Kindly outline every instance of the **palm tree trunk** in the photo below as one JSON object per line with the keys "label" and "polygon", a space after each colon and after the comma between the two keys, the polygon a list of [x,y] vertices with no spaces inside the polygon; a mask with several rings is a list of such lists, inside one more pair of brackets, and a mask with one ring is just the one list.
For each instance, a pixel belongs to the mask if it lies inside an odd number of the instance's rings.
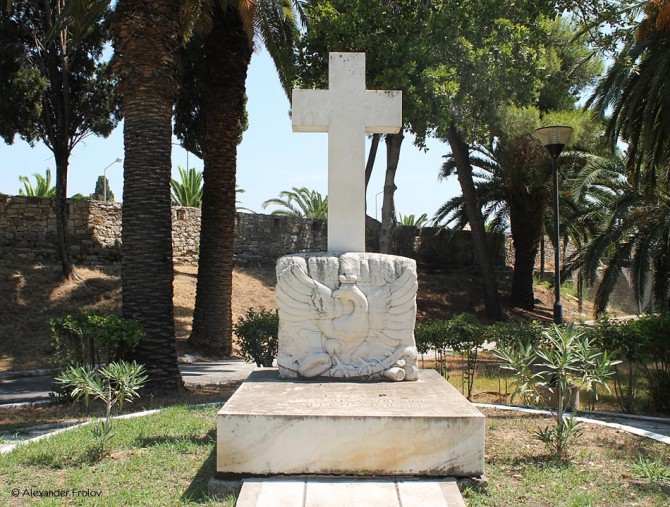
{"label": "palm tree trunk", "polygon": [[535,261],[538,251],[543,229],[545,194],[536,191],[533,195],[525,195],[520,196],[513,193],[510,197],[510,217],[511,231],[515,252],[513,277],[511,293],[511,303],[515,306],[530,310],[534,309],[533,277]]}
{"label": "palm tree trunk", "polygon": [[241,122],[244,112],[245,81],[251,56],[251,46],[237,9],[230,7],[225,12],[217,5],[214,9],[212,30],[205,41],[203,87],[205,91],[201,108],[204,120],[204,179],[199,258],[195,305],[192,331],[188,341],[189,345],[200,351],[211,354],[220,353],[229,356],[232,352],[232,291],[234,234],[235,230],[236,166],[237,147],[242,130]]}
{"label": "palm tree trunk", "polygon": [[484,222],[477,196],[472,174],[472,168],[469,158],[469,148],[456,128],[452,124],[448,130],[446,136],[451,148],[456,164],[458,180],[462,190],[467,214],[470,225],[476,259],[479,265],[484,286],[486,315],[490,318],[496,320],[501,319],[501,313],[495,276],[488,251]]}
{"label": "palm tree trunk", "polygon": [[392,249],[393,232],[396,220],[396,215],[394,201],[394,193],[397,188],[394,181],[398,165],[401,146],[404,136],[402,131],[397,134],[386,134],[387,160],[387,165],[385,179],[383,204],[382,209],[382,224],[379,242],[379,249],[381,253],[390,254]]}
{"label": "palm tree trunk", "polygon": [[124,177],[122,231],[122,310],[125,317],[138,319],[149,336],[135,350],[134,359],[145,365],[148,376],[147,388],[153,391],[174,391],[183,385],[177,363],[173,309],[173,273],[170,196],[172,112],[178,88],[179,50],[181,38],[181,3],[170,0],[119,0],[116,10],[116,20],[114,28],[115,69],[120,78],[124,117]]}

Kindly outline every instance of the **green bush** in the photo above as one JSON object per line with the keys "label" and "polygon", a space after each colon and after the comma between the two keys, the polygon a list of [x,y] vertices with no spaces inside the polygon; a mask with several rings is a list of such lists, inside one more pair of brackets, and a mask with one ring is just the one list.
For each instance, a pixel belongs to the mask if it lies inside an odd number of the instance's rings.
{"label": "green bush", "polygon": [[419,353],[426,354],[431,350],[435,350],[436,360],[435,369],[444,377],[448,380],[449,376],[446,358],[449,350],[453,348],[450,338],[449,329],[449,320],[437,320],[433,321],[420,323],[416,326],[415,333],[415,342]]}
{"label": "green bush", "polygon": [[643,375],[647,382],[648,390],[653,409],[659,412],[670,413],[670,316],[647,316],[630,323],[636,335],[642,338],[642,345],[641,364]]}
{"label": "green bush", "polygon": [[134,350],[138,343],[146,338],[146,334],[138,321],[124,318],[114,314],[83,313],[76,316],[68,316],[50,321],[54,353],[53,362],[55,367],[63,369],[69,366],[77,366],[88,365],[93,368],[105,363],[121,360]]}
{"label": "green bush", "polygon": [[460,353],[466,361],[463,375],[464,391],[469,400],[471,396],[479,349],[484,341],[484,329],[474,315],[464,313],[447,320],[439,320],[418,324],[415,330],[415,340],[418,351],[423,355],[433,348],[436,354],[436,368],[445,378],[449,379],[446,358],[449,350]]}
{"label": "green bush", "polygon": [[[615,378],[615,393],[623,411],[634,413],[639,402],[639,393],[642,388],[646,388],[652,411],[670,413],[670,360],[670,316],[646,316],[637,320],[624,322],[617,322],[604,318],[597,321],[595,326],[587,332],[601,348],[609,352],[615,357],[626,362],[629,369],[617,370]],[[642,386],[638,381],[638,376],[642,378]]]}
{"label": "green bush", "polygon": [[106,405],[106,415],[100,426],[95,427],[92,432],[98,447],[97,452],[98,458],[104,457],[108,452],[110,442],[113,436],[112,431],[111,417],[112,409],[116,406],[121,410],[125,401],[129,403],[135,398],[139,396],[138,391],[142,388],[147,378],[144,374],[144,367],[134,362],[130,363],[123,361],[94,369],[85,366],[71,366],[54,379],[61,385],[63,390],[68,391],[75,400],[83,399],[86,405],[90,397],[101,400]]}
{"label": "green bush", "polygon": [[278,334],[279,320],[277,312],[270,311],[263,309],[257,312],[252,308],[248,308],[246,315],[239,318],[233,329],[238,338],[241,352],[244,358],[249,361],[254,361],[258,367],[271,367],[274,359],[277,355],[278,349]]}
{"label": "green bush", "polygon": [[614,390],[617,401],[622,411],[629,413],[635,413],[639,396],[637,383],[639,366],[644,362],[644,340],[630,323],[617,321],[605,317],[597,320],[593,327],[585,329],[586,336],[590,338],[597,346],[611,354],[615,358],[626,363],[614,366]]}
{"label": "green bush", "polygon": [[543,337],[544,328],[540,322],[535,321],[522,321],[498,322],[489,326],[484,329],[484,336],[487,342],[495,342],[498,348],[506,348],[523,349],[529,345],[533,345],[542,341]]}

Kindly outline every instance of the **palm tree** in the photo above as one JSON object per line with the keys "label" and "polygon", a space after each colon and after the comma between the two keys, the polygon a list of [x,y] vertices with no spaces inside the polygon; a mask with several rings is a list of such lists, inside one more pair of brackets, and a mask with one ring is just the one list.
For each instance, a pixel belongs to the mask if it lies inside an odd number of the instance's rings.
{"label": "palm tree", "polygon": [[180,50],[183,30],[182,17],[182,2],[171,0],[118,0],[113,24],[114,68],[119,80],[124,116],[124,173],[122,243],[122,309],[124,317],[138,319],[149,336],[135,350],[135,359],[146,366],[149,389],[173,391],[181,387],[182,383],[177,363],[173,309],[173,273],[170,192],[172,115],[179,84]]}
{"label": "palm tree", "polygon": [[[627,177],[627,161],[619,155],[609,157],[593,157],[583,169],[574,183],[574,194],[582,196],[587,195],[592,204],[593,222],[601,221],[602,226],[585,245],[573,254],[566,264],[566,271],[579,270],[584,273],[585,284],[598,286],[594,303],[596,315],[605,313],[610,296],[623,269],[631,268],[632,288],[640,313],[650,278],[654,297],[652,310],[667,313],[670,309],[668,303],[670,292],[670,189],[667,182],[657,183],[653,193],[645,189],[636,190]],[[603,264],[606,268],[600,273]]]}
{"label": "palm tree", "polygon": [[170,183],[172,191],[172,204],[177,206],[200,207],[202,203],[203,181],[203,174],[194,168],[189,168],[187,172],[182,167],[178,167],[180,177],[180,181],[172,179]]}
{"label": "palm tree", "polygon": [[[515,251],[511,296],[511,302],[516,306],[527,309],[534,309],[533,278],[535,262],[542,238],[546,234],[553,238],[553,216],[548,159],[543,147],[530,135],[539,120],[537,111],[530,108],[510,108],[504,115],[508,131],[501,129],[494,144],[490,147],[476,146],[471,148],[469,157],[473,167],[477,199],[481,207],[483,220],[497,231],[510,229]],[[592,227],[586,200],[576,201],[571,197],[568,174],[582,166],[584,156],[573,152],[564,152],[562,164],[560,198],[562,237],[573,240],[578,245],[583,244]],[[458,229],[469,223],[463,196],[456,196],[446,203],[437,211],[433,220],[436,223],[454,223]],[[572,121],[580,132],[595,130],[588,115],[572,114]],[[453,156],[448,155],[442,167],[441,178],[447,177],[455,172],[456,162]],[[585,138],[585,144],[590,145],[593,141],[580,134],[577,139]],[[553,113],[547,113],[544,121],[552,121]]]}
{"label": "palm tree", "polygon": [[[254,34],[259,36],[275,61],[282,84],[288,92],[293,80],[292,63],[293,59],[292,42],[298,33],[290,3],[281,0],[225,1],[190,0],[187,5],[191,18],[192,37],[185,52],[187,63],[183,99],[185,103],[177,108],[178,115],[183,111],[204,159],[204,181],[198,274],[192,331],[188,341],[190,346],[207,353],[222,353],[228,356],[232,351],[232,279],[236,200],[236,164],[237,148],[243,129],[245,114],[245,80],[252,52]],[[302,2],[297,0],[291,3],[297,11],[301,12]]]}
{"label": "palm tree", "polygon": [[280,209],[273,210],[271,214],[285,216],[294,216],[313,219],[327,219],[328,207],[328,199],[326,195],[325,199],[319,192],[302,187],[302,188],[293,187],[291,191],[284,191],[280,192],[279,197],[266,200],[262,205],[264,209],[270,206],[279,206]]}
{"label": "palm tree", "polygon": [[627,167],[633,187],[637,189],[643,176],[647,178],[646,188],[653,192],[656,180],[668,178],[670,155],[670,75],[670,3],[666,0],[647,1],[644,9],[646,16],[640,23],[635,34],[635,38],[626,45],[606,74],[587,103],[586,107],[593,106],[603,119],[611,110],[606,133],[613,147],[621,137],[628,144]]}
{"label": "palm tree", "polygon": [[44,176],[38,173],[33,174],[37,185],[34,187],[27,176],[20,176],[19,181],[24,184],[24,188],[19,190],[19,195],[42,197],[55,197],[56,193],[56,187],[51,187],[51,170],[47,168]]}
{"label": "palm tree", "polygon": [[407,215],[403,215],[400,213],[398,213],[398,225],[414,227],[419,228],[424,226],[428,222],[428,218],[426,212],[417,217],[413,214]]}

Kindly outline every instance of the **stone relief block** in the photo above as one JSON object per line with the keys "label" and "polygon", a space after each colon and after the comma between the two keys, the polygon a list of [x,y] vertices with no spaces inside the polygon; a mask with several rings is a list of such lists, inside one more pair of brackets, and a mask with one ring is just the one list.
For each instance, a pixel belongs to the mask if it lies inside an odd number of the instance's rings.
{"label": "stone relief block", "polygon": [[317,376],[372,379],[384,378],[396,381],[418,379],[417,361],[418,355],[414,340],[417,282],[416,262],[412,259],[373,253],[310,253],[286,256],[279,259],[276,266],[277,278],[276,294],[279,313],[279,348],[277,362],[281,378],[313,377]]}

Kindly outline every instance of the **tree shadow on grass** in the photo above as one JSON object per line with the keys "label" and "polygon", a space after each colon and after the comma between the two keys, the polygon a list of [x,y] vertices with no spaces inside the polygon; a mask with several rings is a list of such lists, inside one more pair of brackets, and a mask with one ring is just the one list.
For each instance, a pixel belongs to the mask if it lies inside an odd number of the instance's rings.
{"label": "tree shadow on grass", "polygon": [[650,482],[640,480],[638,481],[633,481],[632,484],[636,489],[642,492],[653,495],[664,495],[670,498],[670,483]]}
{"label": "tree shadow on grass", "polygon": [[203,503],[212,499],[208,492],[208,481],[213,477],[216,472],[216,445],[214,445],[209,455],[202,464],[193,478],[189,486],[180,498],[181,502]]}
{"label": "tree shadow on grass", "polygon": [[166,436],[144,437],[139,437],[135,439],[135,445],[139,447],[146,447],[146,448],[162,446],[176,446],[176,447],[189,444],[199,446],[208,446],[216,444],[216,430],[214,427],[203,436],[182,436],[178,437]]}

